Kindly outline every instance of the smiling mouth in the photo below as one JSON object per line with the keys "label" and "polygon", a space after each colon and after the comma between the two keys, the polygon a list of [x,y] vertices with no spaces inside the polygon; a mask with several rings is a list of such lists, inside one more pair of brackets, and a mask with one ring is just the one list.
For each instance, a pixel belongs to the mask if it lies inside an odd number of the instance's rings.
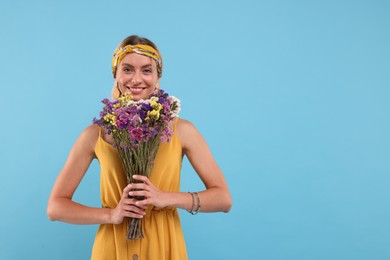
{"label": "smiling mouth", "polygon": [[147,88],[145,87],[128,87],[126,88],[132,91],[139,91],[144,90]]}

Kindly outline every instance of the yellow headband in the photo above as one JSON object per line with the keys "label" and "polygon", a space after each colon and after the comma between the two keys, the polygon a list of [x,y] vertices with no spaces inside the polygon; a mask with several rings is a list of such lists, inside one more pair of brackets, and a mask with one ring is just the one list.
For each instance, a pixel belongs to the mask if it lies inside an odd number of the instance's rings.
{"label": "yellow headband", "polygon": [[115,79],[115,77],[118,66],[126,55],[130,53],[136,53],[142,55],[147,56],[155,60],[157,65],[157,71],[159,76],[161,76],[162,70],[162,61],[160,55],[158,51],[152,47],[148,45],[136,44],[138,45],[127,45],[123,47],[116,50],[113,55],[112,64],[112,72]]}

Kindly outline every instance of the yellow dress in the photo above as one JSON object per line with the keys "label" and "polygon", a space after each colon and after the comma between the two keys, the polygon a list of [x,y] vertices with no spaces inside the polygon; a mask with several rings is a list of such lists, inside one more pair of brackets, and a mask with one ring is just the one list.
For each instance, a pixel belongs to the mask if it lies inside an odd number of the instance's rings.
{"label": "yellow dress", "polygon": [[[128,259],[147,260],[179,260],[188,259],[187,255],[185,243],[177,208],[157,208],[149,205],[146,211],[146,215],[142,220],[142,226],[144,234],[144,238],[135,240],[127,240],[128,220],[124,220],[122,224],[115,225],[111,224],[103,224],[99,226],[92,251],[91,260],[124,260]],[[124,188],[127,184],[126,178],[123,169],[117,150],[110,144],[105,141],[99,132],[99,137],[95,148],[95,152],[99,161],[101,169],[100,184],[102,206],[108,208],[115,208],[120,200]],[[182,150],[180,142],[176,134],[176,126],[179,119],[175,119],[174,126],[174,133],[170,142],[161,144],[156,157],[154,166],[151,173],[150,180],[157,188],[163,191],[176,192],[180,191],[180,173],[182,162]]]}

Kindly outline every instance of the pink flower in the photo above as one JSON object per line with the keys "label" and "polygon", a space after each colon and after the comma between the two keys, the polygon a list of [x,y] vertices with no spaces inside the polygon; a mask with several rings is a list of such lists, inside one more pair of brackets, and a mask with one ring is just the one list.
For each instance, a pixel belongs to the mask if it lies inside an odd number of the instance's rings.
{"label": "pink flower", "polygon": [[142,129],[136,128],[134,128],[130,130],[131,138],[132,139],[136,141],[137,142],[142,142],[143,140],[143,133]]}

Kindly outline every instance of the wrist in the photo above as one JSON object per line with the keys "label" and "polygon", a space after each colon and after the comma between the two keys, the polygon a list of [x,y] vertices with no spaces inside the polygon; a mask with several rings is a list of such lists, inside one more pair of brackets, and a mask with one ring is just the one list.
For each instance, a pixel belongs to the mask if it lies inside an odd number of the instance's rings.
{"label": "wrist", "polygon": [[104,219],[107,224],[115,224],[115,219],[114,217],[115,209],[107,208],[104,209],[106,210]]}
{"label": "wrist", "polygon": [[170,192],[169,195],[168,202],[169,206],[176,208],[184,209],[187,210],[191,210],[192,204],[192,197],[190,193],[186,192]]}
{"label": "wrist", "polygon": [[173,192],[162,192],[161,195],[161,203],[160,207],[175,207],[174,202],[174,198],[175,196]]}

